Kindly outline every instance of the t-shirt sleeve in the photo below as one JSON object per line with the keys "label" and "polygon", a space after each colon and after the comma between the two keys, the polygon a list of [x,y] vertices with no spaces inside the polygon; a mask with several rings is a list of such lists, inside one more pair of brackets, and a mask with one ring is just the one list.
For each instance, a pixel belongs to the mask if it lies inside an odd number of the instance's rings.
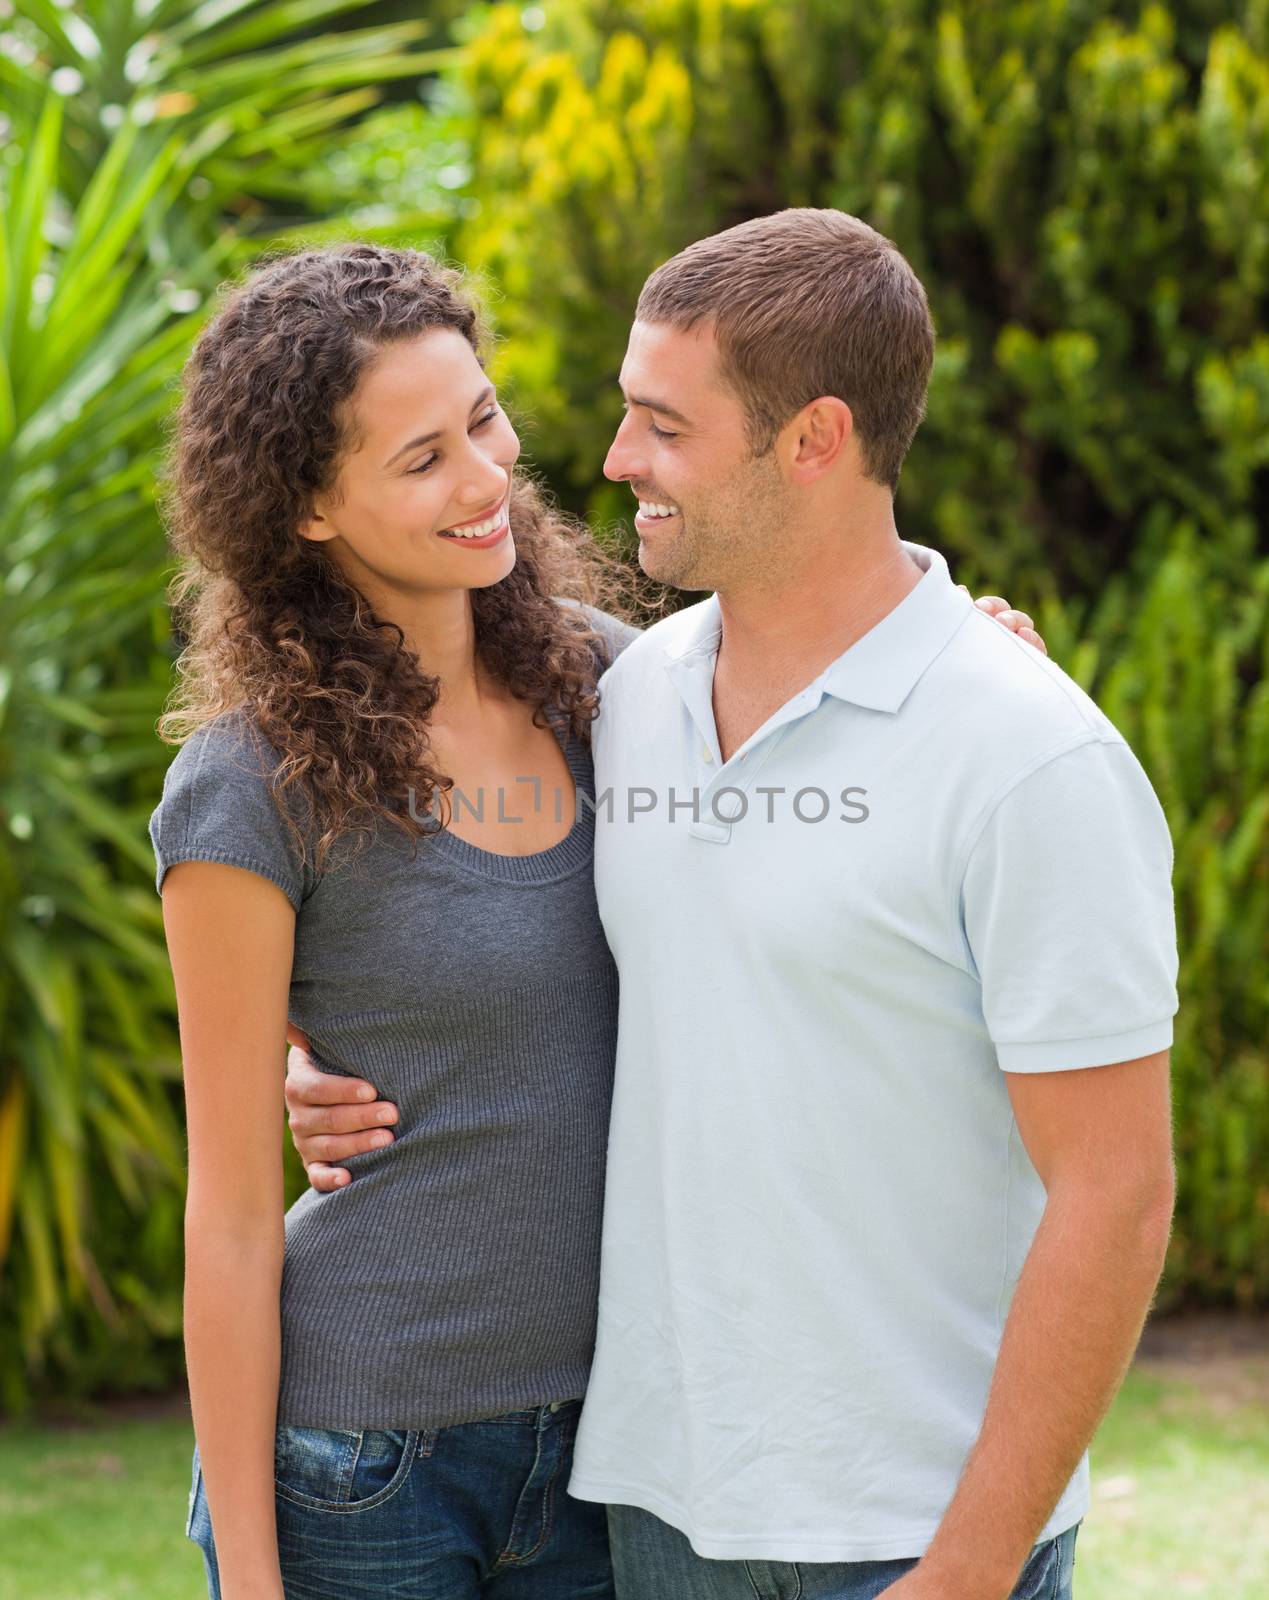
{"label": "t-shirt sleeve", "polygon": [[1125,741],[1095,739],[1055,756],[1017,781],[993,807],[969,844],[962,884],[962,926],[982,987],[983,1013],[1003,1071],[1040,1072],[1099,1066],[1152,1054],[1171,1046],[1178,966],[1172,882],[1173,849],[1164,812],[1142,767]]}
{"label": "t-shirt sleeve", "polygon": [[156,859],[156,888],[161,892],[166,870],[176,862],[194,860],[225,863],[253,871],[281,887],[297,912],[312,884],[311,875],[270,791],[268,746],[258,747],[241,725],[227,719],[198,730],[180,748],[166,772],[161,800],[151,815],[148,827]]}

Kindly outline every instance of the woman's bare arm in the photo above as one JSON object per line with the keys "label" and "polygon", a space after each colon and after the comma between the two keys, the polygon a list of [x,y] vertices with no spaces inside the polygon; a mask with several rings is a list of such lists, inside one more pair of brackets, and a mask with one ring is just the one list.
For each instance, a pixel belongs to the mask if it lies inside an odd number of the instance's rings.
{"label": "woman's bare arm", "polygon": [[283,891],[256,873],[225,864],[188,861],[170,866],[163,882],[163,915],[178,1004],[188,1123],[189,1181],[185,1220],[185,1344],[193,1417],[216,1545],[223,1600],[283,1600],[277,1544],[274,1493],[274,1450],[279,1376],[281,1275],[283,1254],[282,1110],[279,1097],[296,916]]}

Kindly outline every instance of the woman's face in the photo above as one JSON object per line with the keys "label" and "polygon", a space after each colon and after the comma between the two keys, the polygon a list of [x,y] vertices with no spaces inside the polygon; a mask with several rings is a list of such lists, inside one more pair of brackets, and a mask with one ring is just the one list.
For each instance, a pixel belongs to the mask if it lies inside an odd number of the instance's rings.
{"label": "woman's face", "polygon": [[487,586],[501,581],[514,567],[515,551],[507,516],[508,493],[520,445],[469,342],[453,329],[433,329],[413,339],[384,346],[365,372],[348,404],[355,447],[343,456],[334,490],[314,498],[314,516],[299,528],[302,536],[329,542],[330,554],[347,578],[362,589],[406,593]]}

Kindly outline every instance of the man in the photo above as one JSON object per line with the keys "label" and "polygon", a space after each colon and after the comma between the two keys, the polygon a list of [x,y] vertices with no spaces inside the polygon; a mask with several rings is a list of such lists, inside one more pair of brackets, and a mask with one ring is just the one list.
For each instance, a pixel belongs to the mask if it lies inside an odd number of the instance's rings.
{"label": "man", "polygon": [[898,539],[892,496],[924,407],[935,339],[923,289],[898,250],[862,222],[834,211],[786,210],[696,243],[655,272],[641,295],[621,377],[627,410],[604,469],[639,499],[640,564],[653,577],[711,596],[636,638],[605,675],[595,740],[597,900],[622,981],[619,1044],[608,1167],[598,1339],[569,1492],[606,1503],[621,1598],[977,1600],[1070,1595],[1074,1537],[1088,1503],[1087,1446],[1127,1367],[1163,1265],[1173,1198],[1168,1062],[1177,972],[1166,821],[1140,765],[1109,721],[1061,670],[997,626],[952,585],[944,558]]}

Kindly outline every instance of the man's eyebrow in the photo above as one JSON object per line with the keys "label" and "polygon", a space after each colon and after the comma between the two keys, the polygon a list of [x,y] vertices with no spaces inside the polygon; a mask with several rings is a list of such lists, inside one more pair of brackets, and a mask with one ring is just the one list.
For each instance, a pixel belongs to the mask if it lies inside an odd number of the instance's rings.
{"label": "man's eyebrow", "polygon": [[[384,468],[389,467],[398,459],[409,451],[431,442],[440,436],[444,430],[438,430],[431,433],[416,437],[401,447],[384,464]],[[472,403],[469,413],[477,409],[493,396],[493,385],[484,388]]]}
{"label": "man's eyebrow", "polygon": [[637,406],[654,411],[686,426],[690,426],[690,419],[674,408],[656,398],[631,395],[625,397],[628,404]]}

